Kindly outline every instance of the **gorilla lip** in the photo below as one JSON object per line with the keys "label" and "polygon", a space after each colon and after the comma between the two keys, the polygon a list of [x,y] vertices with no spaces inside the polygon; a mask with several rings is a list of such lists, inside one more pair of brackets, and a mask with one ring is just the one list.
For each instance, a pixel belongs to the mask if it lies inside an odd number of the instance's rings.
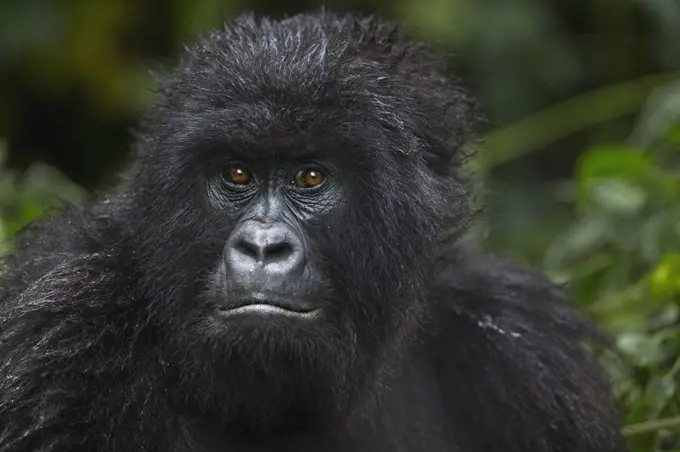
{"label": "gorilla lip", "polygon": [[218,309],[220,315],[225,316],[250,313],[255,314],[261,314],[284,315],[294,317],[315,317],[319,311],[319,307],[303,300],[295,300],[283,298],[272,298],[256,297],[237,300],[222,306]]}

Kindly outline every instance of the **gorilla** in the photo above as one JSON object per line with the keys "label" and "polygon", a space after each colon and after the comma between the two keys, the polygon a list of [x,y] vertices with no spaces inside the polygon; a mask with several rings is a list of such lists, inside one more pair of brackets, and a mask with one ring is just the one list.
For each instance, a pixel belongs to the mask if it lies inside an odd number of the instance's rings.
{"label": "gorilla", "polygon": [[240,452],[296,451],[353,452],[616,452],[625,450],[607,379],[583,345],[600,334],[544,276],[475,249],[465,235],[474,213],[465,144],[473,140],[480,116],[475,103],[427,46],[409,39],[400,25],[371,16],[341,15],[322,10],[276,20],[245,15],[210,33],[187,50],[178,67],[161,81],[158,102],[136,131],[136,158],[113,193],[88,206],[66,206],[22,232],[12,253],[4,258],[0,288],[0,452]]}

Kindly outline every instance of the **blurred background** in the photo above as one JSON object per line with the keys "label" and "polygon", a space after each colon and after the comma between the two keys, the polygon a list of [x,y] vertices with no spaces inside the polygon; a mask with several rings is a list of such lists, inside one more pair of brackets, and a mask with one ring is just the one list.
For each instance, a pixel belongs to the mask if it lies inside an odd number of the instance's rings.
{"label": "blurred background", "polygon": [[[578,303],[614,338],[614,351],[595,350],[613,378],[627,438],[633,451],[680,451],[680,143],[680,0],[328,0],[325,6],[337,11],[363,11],[406,20],[412,34],[451,54],[450,67],[480,100],[487,118],[475,171],[485,180],[481,196],[487,207],[473,233],[485,248],[511,256],[524,264],[545,269],[557,282],[565,282]],[[149,73],[173,65],[183,45],[194,41],[197,34],[245,10],[279,16],[321,6],[318,1],[291,0],[0,0],[0,253],[12,247],[8,237],[59,199],[83,203],[111,185],[116,172],[125,166],[132,140],[131,128],[154,99],[154,80]]]}

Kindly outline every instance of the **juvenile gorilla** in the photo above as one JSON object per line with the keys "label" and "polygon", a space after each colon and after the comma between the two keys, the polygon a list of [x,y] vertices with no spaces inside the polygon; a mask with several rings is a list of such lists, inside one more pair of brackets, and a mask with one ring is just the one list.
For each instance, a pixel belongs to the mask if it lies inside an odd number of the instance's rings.
{"label": "juvenile gorilla", "polygon": [[30,229],[5,263],[0,292],[0,452],[287,451],[615,452],[623,450],[607,384],[596,363],[582,351],[582,341],[597,336],[593,327],[573,314],[573,305],[543,277],[463,246],[461,236],[471,215],[461,166],[463,142],[470,139],[476,118],[474,106],[455,81],[443,77],[442,62],[403,36],[396,25],[378,20],[322,12],[273,21],[243,17],[213,33],[189,50],[179,68],[162,83],[161,99],[139,134],[138,159],[115,195],[94,206],[68,209]]}

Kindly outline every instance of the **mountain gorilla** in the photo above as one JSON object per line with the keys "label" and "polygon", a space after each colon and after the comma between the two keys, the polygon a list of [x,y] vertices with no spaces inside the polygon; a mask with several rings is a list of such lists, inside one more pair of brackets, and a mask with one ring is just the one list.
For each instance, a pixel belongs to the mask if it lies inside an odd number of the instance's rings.
{"label": "mountain gorilla", "polygon": [[476,119],[474,104],[454,80],[445,78],[442,61],[405,37],[397,25],[375,19],[320,12],[274,21],[243,17],[202,39],[162,84],[160,100],[139,133],[138,158],[114,197],[84,208],[71,207],[29,229],[5,263],[0,293],[0,452],[291,451],[613,452],[623,450],[606,380],[582,348],[582,341],[597,336],[593,327],[573,314],[573,305],[543,277],[465,246],[462,238],[472,210],[466,192],[462,144],[471,138]]}

